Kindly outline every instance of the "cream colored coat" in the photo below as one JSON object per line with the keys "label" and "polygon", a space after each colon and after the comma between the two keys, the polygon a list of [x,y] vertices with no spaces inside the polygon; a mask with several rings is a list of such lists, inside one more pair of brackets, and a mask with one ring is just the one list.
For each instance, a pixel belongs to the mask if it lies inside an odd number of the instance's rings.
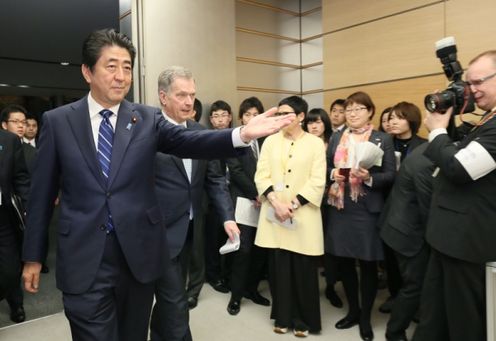
{"label": "cream colored coat", "polygon": [[279,199],[288,202],[298,194],[310,202],[294,211],[294,217],[297,226],[295,230],[288,229],[267,220],[267,210],[271,205],[263,195],[261,211],[255,243],[259,246],[270,248],[279,248],[306,255],[322,255],[324,251],[323,244],[323,231],[320,207],[325,186],[326,163],[325,148],[323,141],[319,138],[306,132],[295,141],[285,138],[282,131],[267,138],[264,142],[257,166],[255,180],[258,192],[262,195],[271,185]]}

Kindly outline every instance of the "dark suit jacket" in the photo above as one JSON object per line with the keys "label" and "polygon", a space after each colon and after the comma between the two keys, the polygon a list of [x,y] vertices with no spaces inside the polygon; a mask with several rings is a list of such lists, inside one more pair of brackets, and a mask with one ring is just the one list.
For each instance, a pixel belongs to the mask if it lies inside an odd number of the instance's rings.
{"label": "dark suit jacket", "polygon": [[[189,180],[181,158],[160,152],[156,154],[155,173],[155,188],[161,211],[164,215],[167,231],[169,250],[171,259],[177,257],[184,245],[187,236],[190,211],[190,205],[192,205],[194,215],[193,219],[198,219],[203,213],[202,200],[205,190],[222,220],[234,220],[234,213],[225,178],[222,174],[219,161],[214,159],[209,161],[193,159],[192,164],[191,184]],[[187,124],[188,129],[195,130],[207,129],[200,124],[189,120]]]}
{"label": "dark suit jacket", "polygon": [[4,130],[0,130],[0,184],[2,205],[4,205],[10,209],[12,209],[11,198],[12,192],[20,196],[25,205],[28,197],[30,182],[23,151],[22,145],[17,135],[16,135]]}
{"label": "dark suit jacket", "polygon": [[[251,151],[250,151],[237,158],[231,158],[226,160],[226,163],[229,170],[230,178],[229,188],[235,206],[237,196],[255,200],[258,195],[257,189],[254,181],[254,177],[257,166],[257,160]],[[259,139],[258,142],[260,151],[264,139]]]}
{"label": "dark suit jacket", "polygon": [[[375,165],[368,170],[373,179],[372,186],[370,187],[366,185],[363,186],[365,193],[363,197],[362,197],[369,212],[374,213],[380,213],[384,205],[384,200],[387,190],[394,180],[395,174],[395,159],[392,138],[387,134],[373,130],[370,136],[369,141],[379,146],[384,150],[384,154],[381,167]],[[327,151],[327,162],[328,174],[327,179],[329,179],[330,173],[335,167],[334,162],[334,154],[344,131],[334,132],[331,138]]]}
{"label": "dark suit jacket", "polygon": [[432,162],[423,155],[428,145],[425,143],[414,150],[404,161],[396,177],[394,185],[388,198],[387,209],[381,216],[381,236],[385,243],[398,253],[408,257],[413,257],[421,250],[425,242],[425,232],[431,199],[432,193],[433,178],[432,174],[435,168]]}
{"label": "dark suit jacket", "polygon": [[168,257],[167,242],[163,218],[155,194],[154,164],[157,151],[174,154],[180,157],[203,158],[207,157],[216,158],[237,154],[232,145],[231,130],[214,131],[192,131],[167,123],[158,109],[125,101],[121,103],[117,117],[112,154],[110,175],[106,184],[97,159],[96,150],[89,117],[87,97],[80,100],[45,113],[39,141],[38,153],[40,162],[36,163],[32,181],[32,195],[29,202],[23,257],[25,261],[42,262],[46,249],[46,235],[55,200],[60,187],[61,193],[60,212],[58,228],[57,271],[57,285],[63,292],[77,294],[86,291],[92,283],[100,264],[106,239],[105,225],[108,219],[108,209],[112,215],[116,235],[129,268],[137,280],[144,283],[150,282],[160,277]]}
{"label": "dark suit jacket", "polygon": [[24,155],[25,156],[26,164],[30,176],[31,176],[33,172],[35,160],[37,155],[37,149],[29,144],[25,143],[22,143]]}
{"label": "dark suit jacket", "polygon": [[476,263],[483,263],[496,260],[496,202],[495,198],[496,170],[474,181],[454,156],[459,150],[465,147],[472,141],[477,141],[496,160],[496,119],[493,118],[467,135],[461,142],[455,143],[445,134],[437,136],[429,145],[425,154],[440,170],[435,182],[434,191],[427,229],[426,238],[431,246],[442,253],[455,258]]}

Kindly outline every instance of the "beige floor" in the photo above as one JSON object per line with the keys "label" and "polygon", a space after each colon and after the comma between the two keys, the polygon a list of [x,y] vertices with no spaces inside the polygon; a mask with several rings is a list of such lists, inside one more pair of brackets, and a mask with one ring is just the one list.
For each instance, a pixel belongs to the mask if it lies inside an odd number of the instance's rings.
{"label": "beige floor", "polygon": [[[295,340],[294,336],[290,333],[283,335],[272,333],[272,324],[269,318],[269,308],[256,305],[246,300],[242,302],[241,311],[237,316],[230,316],[226,311],[229,295],[218,293],[212,290],[210,286],[206,285],[203,290],[200,298],[198,307],[191,311],[190,324],[193,335],[195,341],[273,341]],[[51,316],[0,329],[0,341],[64,341],[71,340],[67,321],[62,312]],[[323,297],[321,301],[322,325],[323,329],[320,335],[310,335],[307,339],[316,339],[342,341],[360,341],[357,327],[346,330],[338,330],[334,328],[334,323],[344,316],[345,310],[332,307]],[[379,294],[373,314],[372,323],[375,334],[375,340],[384,340],[384,331],[388,316],[377,312],[377,307],[384,299],[387,293],[384,289]],[[265,285],[261,290],[264,295],[269,296]],[[343,298],[342,289],[340,285],[336,287]],[[407,335],[411,337],[412,327]]]}

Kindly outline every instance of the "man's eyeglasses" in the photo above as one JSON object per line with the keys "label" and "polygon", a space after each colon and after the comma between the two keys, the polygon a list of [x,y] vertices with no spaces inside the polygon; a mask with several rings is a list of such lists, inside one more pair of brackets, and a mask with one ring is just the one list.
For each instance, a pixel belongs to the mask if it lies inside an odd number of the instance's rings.
{"label": "man's eyeglasses", "polygon": [[216,114],[212,114],[212,116],[210,116],[214,119],[225,118],[227,118],[230,114],[226,112],[227,113]]}
{"label": "man's eyeglasses", "polygon": [[273,115],[276,116],[282,116],[290,114],[295,114],[295,112],[277,112]]}
{"label": "man's eyeglasses", "polygon": [[20,125],[18,124],[26,126],[27,125],[27,121],[25,120],[7,120],[7,122],[12,123],[16,125]]}
{"label": "man's eyeglasses", "polygon": [[488,76],[478,79],[471,81],[466,81],[466,83],[470,86],[479,86],[483,84],[486,81],[496,76],[496,72]]}
{"label": "man's eyeglasses", "polygon": [[364,110],[367,110],[367,107],[355,107],[357,108],[350,109],[346,109],[345,112],[347,114],[349,114],[353,112],[357,114]]}

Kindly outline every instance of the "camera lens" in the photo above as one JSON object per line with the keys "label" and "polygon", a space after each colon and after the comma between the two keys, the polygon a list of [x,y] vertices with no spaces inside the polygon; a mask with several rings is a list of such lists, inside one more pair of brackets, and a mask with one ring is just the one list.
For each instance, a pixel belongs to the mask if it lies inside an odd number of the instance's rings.
{"label": "camera lens", "polygon": [[450,91],[443,91],[443,92],[432,94],[427,95],[424,100],[424,104],[427,110],[431,112],[435,112],[444,113],[446,112],[448,108],[452,107],[455,103],[455,98],[454,94]]}

